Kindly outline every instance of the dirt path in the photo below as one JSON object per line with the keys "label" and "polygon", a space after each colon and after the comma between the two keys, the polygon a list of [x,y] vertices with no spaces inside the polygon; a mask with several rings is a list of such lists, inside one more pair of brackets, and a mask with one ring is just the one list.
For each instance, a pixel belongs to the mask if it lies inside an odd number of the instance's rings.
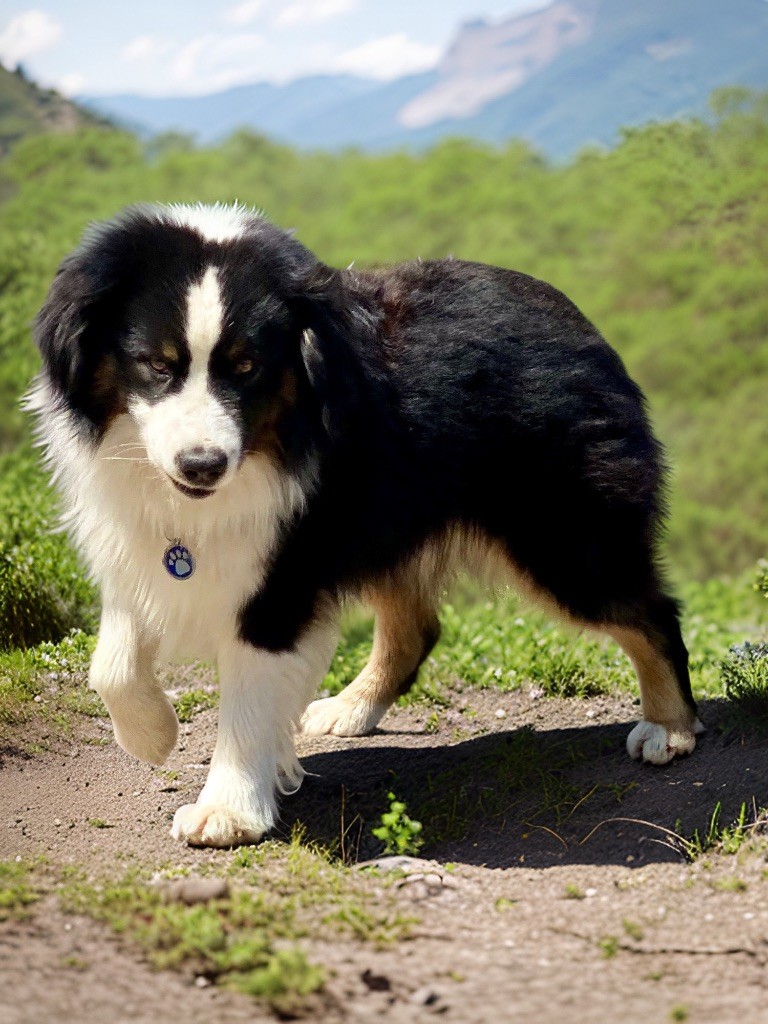
{"label": "dirt path", "polygon": [[[424,824],[425,857],[435,859],[442,882],[431,876],[430,865],[412,865],[389,893],[403,913],[417,918],[408,937],[387,948],[330,934],[320,919],[304,941],[310,958],[327,969],[326,991],[310,1017],[323,1022],[381,1017],[394,1022],[443,1018],[468,1024],[508,1020],[558,1022],[768,1021],[768,888],[764,840],[742,842],[734,855],[712,849],[690,864],[654,824],[690,837],[694,829],[705,830],[719,801],[723,826],[735,819],[742,802],[768,803],[767,744],[718,728],[718,706],[703,709],[710,730],[693,757],[660,770],[631,763],[622,747],[636,709],[629,699],[537,700],[527,694],[466,691],[447,711],[421,707],[397,710],[376,735],[359,740],[305,739],[299,745],[309,775],[300,793],[285,802],[280,834],[301,820],[310,838],[342,847],[349,861],[364,860],[381,852],[371,832],[393,791]],[[131,865],[224,873],[232,852],[183,849],[167,833],[175,807],[196,797],[213,744],[216,713],[207,711],[182,728],[182,743],[162,771],[133,761],[113,744],[93,745],[110,734],[98,720],[58,751],[31,758],[8,755],[0,772],[0,859],[45,857],[52,870],[75,865],[117,876]],[[203,986],[193,973],[154,972],[133,947],[87,917],[63,915],[53,894],[33,907],[31,918],[0,923],[0,1021],[6,1024],[44,1024],[68,1019],[83,1022],[157,1021],[172,1016],[189,1021],[257,1021],[275,1018],[245,996]],[[382,899],[380,878],[358,871],[369,908]]]}

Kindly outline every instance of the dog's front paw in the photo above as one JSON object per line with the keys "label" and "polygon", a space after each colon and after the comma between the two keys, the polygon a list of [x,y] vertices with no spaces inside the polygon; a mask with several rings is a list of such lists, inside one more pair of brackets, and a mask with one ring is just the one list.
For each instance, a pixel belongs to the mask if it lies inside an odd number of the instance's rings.
{"label": "dog's front paw", "polygon": [[384,706],[363,700],[351,700],[342,695],[316,700],[309,705],[301,720],[300,727],[303,733],[309,735],[320,735],[355,736],[366,735],[374,729],[387,710]]}
{"label": "dog's front paw", "polygon": [[161,689],[141,696],[132,695],[128,698],[108,701],[108,707],[113,723],[115,738],[120,746],[138,759],[158,765],[163,764],[176,745],[178,734],[178,719],[173,706]]}
{"label": "dog's front paw", "polygon": [[222,805],[191,804],[180,807],[176,812],[171,830],[172,838],[193,846],[230,847],[257,843],[269,827],[251,816]]}
{"label": "dog's front paw", "polygon": [[654,764],[665,764],[676,756],[690,754],[695,748],[697,735],[705,731],[701,722],[696,717],[691,724],[665,725],[642,720],[632,730],[627,739],[627,749],[630,756],[635,759],[642,759]]}

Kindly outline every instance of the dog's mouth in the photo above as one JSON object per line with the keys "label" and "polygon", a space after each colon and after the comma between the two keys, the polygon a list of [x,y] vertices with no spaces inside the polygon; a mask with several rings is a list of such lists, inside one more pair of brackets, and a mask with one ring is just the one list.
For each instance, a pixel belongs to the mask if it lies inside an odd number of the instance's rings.
{"label": "dog's mouth", "polygon": [[196,499],[201,499],[210,496],[215,492],[215,488],[199,488],[183,484],[172,477],[168,477],[174,485],[182,494],[188,497]]}

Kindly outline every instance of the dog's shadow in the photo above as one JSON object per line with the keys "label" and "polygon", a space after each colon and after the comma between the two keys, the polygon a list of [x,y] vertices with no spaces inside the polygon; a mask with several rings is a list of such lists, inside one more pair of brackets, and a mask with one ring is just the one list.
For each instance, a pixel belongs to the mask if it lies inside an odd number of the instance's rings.
{"label": "dog's shadow", "polygon": [[[371,833],[391,806],[390,793],[407,804],[406,815],[421,822],[422,854],[449,861],[503,868],[517,865],[535,867],[572,863],[640,865],[653,861],[682,860],[686,841],[705,840],[715,814],[715,826],[727,826],[738,817],[742,803],[759,806],[768,791],[767,741],[723,729],[723,701],[705,703],[702,714],[709,728],[693,755],[660,768],[629,760],[624,745],[630,723],[537,731],[526,728],[485,735],[451,745],[382,745],[386,730],[378,734],[375,746],[356,739],[346,748],[311,754],[301,760],[308,774],[300,791],[283,802],[281,832],[286,835],[299,823],[310,839],[329,845],[351,862],[380,854],[383,843]],[[391,828],[406,839],[412,832],[402,813]]]}

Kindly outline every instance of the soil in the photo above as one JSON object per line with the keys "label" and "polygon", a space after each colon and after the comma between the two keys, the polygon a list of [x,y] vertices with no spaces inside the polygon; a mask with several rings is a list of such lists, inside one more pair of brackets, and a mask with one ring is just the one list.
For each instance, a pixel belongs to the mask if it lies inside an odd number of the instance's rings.
{"label": "soil", "polygon": [[[629,697],[562,700],[488,690],[457,693],[451,708],[438,710],[420,705],[391,712],[374,735],[358,739],[300,738],[298,744],[308,776],[300,792],[285,801],[278,835],[287,836],[294,821],[304,822],[309,838],[335,845],[350,863],[379,855],[382,845],[370,835],[393,790],[425,824],[424,861],[408,862],[395,899],[417,920],[410,937],[388,948],[324,935],[322,922],[307,942],[308,955],[327,969],[327,989],[310,1014],[319,1023],[379,1018],[394,1023],[440,1018],[465,1024],[506,1021],[569,1022],[768,1021],[768,886],[764,840],[744,844],[735,856],[712,851],[690,862],[664,828],[688,837],[706,829],[718,802],[723,825],[735,819],[742,803],[768,804],[767,742],[724,725],[724,708],[713,701],[701,711],[709,730],[692,756],[660,769],[629,761],[623,743],[638,710]],[[183,848],[168,836],[175,807],[196,798],[214,745],[216,713],[209,710],[182,727],[181,744],[162,771],[133,760],[112,743],[109,723],[92,719],[68,742],[33,758],[5,749],[0,777],[0,859],[44,855],[52,866],[83,865],[93,870],[124,871],[127,863],[215,868],[229,862],[231,852]],[[0,1020],[5,1024],[156,1022],[172,1017],[194,1023],[275,1020],[271,1013],[245,996],[201,985],[192,974],[153,971],[131,946],[91,919],[63,915],[50,895],[27,920],[0,923]],[[377,901],[381,888],[371,879],[368,900]],[[520,774],[520,787],[508,778],[511,769]]]}

